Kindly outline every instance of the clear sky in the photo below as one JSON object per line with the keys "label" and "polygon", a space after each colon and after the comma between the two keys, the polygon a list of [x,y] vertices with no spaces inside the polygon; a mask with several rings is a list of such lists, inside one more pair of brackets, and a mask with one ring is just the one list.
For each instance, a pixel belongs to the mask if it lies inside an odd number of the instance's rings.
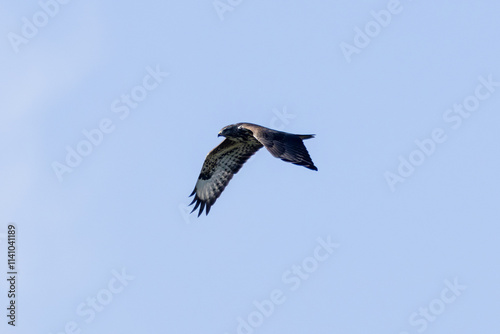
{"label": "clear sky", "polygon": [[[500,82],[499,5],[491,1],[252,1],[238,0],[117,2],[52,0],[1,3],[1,89],[0,258],[0,333],[212,333],[216,334],[315,333],[492,333],[500,331],[499,204]],[[187,205],[206,154],[222,140],[216,135],[224,125],[247,121],[293,133],[317,135],[305,143],[318,171],[282,162],[263,149],[253,156],[226,188],[208,216],[189,215]],[[15,297],[8,298],[8,225],[15,226]],[[15,303],[15,328],[8,324],[11,301]]]}

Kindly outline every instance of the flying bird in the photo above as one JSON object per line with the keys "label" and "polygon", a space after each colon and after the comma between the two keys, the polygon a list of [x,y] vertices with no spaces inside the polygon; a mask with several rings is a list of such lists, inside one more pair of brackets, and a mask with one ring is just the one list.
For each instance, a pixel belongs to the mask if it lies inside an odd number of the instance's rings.
{"label": "flying bird", "polygon": [[191,213],[199,207],[198,218],[205,208],[207,216],[210,209],[232,178],[252,155],[264,146],[276,158],[317,171],[317,167],[313,163],[307,150],[302,140],[313,138],[315,135],[298,135],[275,130],[250,123],[238,123],[221,128],[218,136],[226,137],[219,145],[209,152],[203,164],[202,169],[194,189],[190,196],[194,195],[194,199],[189,205],[196,203]]}

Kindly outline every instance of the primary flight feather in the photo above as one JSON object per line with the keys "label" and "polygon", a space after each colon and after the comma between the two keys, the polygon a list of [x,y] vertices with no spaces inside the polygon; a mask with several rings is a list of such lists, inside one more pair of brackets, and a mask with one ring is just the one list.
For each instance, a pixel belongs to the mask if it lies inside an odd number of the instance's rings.
{"label": "primary flight feather", "polygon": [[303,143],[304,139],[314,138],[314,135],[300,135],[288,133],[271,129],[251,123],[238,123],[224,127],[217,136],[225,136],[224,140],[207,155],[194,190],[191,194],[194,198],[190,205],[196,203],[191,213],[199,207],[199,217],[205,208],[207,216],[210,209],[227,185],[233,176],[252,155],[264,146],[276,158],[317,171],[317,168],[312,161],[306,148]]}

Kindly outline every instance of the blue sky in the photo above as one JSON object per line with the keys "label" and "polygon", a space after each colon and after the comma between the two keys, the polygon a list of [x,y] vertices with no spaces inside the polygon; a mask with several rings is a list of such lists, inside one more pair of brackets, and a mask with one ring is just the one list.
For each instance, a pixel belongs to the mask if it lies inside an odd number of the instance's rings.
{"label": "blue sky", "polygon": [[[2,98],[4,108],[0,118],[2,155],[0,229],[0,261],[6,278],[8,225],[16,225],[16,298],[7,298],[8,280],[1,279],[2,333],[135,333],[139,332],[194,333],[392,333],[397,334],[494,332],[499,330],[499,197],[500,47],[497,42],[499,6],[491,2],[355,1],[310,2],[300,1],[155,1],[122,4],[88,1],[41,0],[1,5]],[[206,217],[190,215],[186,207],[206,154],[222,140],[216,135],[223,126],[239,122],[251,122],[293,133],[316,133],[316,138],[304,142],[319,172],[281,162],[262,149],[243,166]],[[16,304],[16,328],[9,326],[6,309],[12,299]]]}

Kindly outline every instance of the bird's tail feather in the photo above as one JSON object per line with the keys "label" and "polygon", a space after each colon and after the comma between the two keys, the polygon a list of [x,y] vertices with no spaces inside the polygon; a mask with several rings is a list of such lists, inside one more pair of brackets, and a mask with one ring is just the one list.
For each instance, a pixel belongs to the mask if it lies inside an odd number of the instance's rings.
{"label": "bird's tail feather", "polygon": [[307,139],[313,138],[316,136],[313,134],[309,134],[311,135],[298,135],[300,139],[304,140]]}

